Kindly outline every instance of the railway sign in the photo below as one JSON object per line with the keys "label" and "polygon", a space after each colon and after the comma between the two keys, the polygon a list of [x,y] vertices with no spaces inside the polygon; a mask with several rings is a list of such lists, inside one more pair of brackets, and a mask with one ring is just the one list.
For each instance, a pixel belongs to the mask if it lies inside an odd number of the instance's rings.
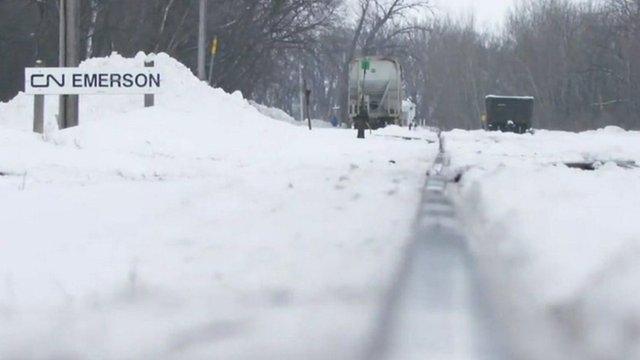
{"label": "railway sign", "polygon": [[33,95],[86,95],[99,94],[103,95],[114,94],[154,94],[161,91],[163,76],[156,70],[148,68],[110,69],[52,68],[25,68],[25,93]]}
{"label": "railway sign", "polygon": [[369,58],[366,58],[362,60],[361,66],[362,70],[366,70],[365,71],[370,69],[370,66],[371,62]]}

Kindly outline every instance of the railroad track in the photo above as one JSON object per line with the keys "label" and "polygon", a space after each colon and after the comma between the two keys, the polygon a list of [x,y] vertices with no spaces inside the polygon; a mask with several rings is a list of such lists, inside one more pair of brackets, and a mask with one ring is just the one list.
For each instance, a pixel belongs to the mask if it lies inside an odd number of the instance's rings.
{"label": "railroad track", "polygon": [[364,359],[369,360],[441,359],[458,360],[488,359],[497,360],[508,358],[494,319],[485,301],[474,261],[467,247],[467,241],[456,216],[455,206],[447,196],[447,188],[455,179],[449,173],[449,159],[445,149],[444,139],[439,135],[440,151],[429,173],[423,192],[421,203],[414,226],[413,237],[407,246],[393,283],[383,303],[370,342],[365,350]]}

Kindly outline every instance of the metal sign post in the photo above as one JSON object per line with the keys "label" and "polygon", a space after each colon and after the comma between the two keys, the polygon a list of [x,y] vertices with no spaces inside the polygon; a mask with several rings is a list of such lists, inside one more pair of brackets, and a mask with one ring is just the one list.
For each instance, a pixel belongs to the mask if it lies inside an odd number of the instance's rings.
{"label": "metal sign post", "polygon": [[[59,54],[59,67],[77,67],[79,64],[79,21],[80,7],[79,0],[60,0]],[[78,95],[61,95],[58,118],[59,128],[62,129],[78,125],[79,109],[79,99]]]}
{"label": "metal sign post", "polygon": [[43,133],[44,127],[44,95],[59,95],[63,99],[73,96],[77,99],[78,95],[84,94],[89,95],[107,95],[144,94],[144,107],[154,106],[155,102],[154,95],[162,91],[164,75],[154,67],[155,62],[151,56],[145,60],[145,68],[136,67],[122,68],[112,68],[104,67],[97,69],[58,67],[45,67],[41,60],[37,60],[35,67],[25,68],[25,94],[34,95],[34,114],[33,131],[37,133]]}

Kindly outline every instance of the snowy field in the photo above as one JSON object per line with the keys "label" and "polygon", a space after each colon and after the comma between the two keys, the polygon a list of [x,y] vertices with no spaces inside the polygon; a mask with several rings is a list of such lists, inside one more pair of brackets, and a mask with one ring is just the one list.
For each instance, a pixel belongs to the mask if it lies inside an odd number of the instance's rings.
{"label": "snowy field", "polygon": [[[539,131],[532,135],[455,131],[446,134],[446,146],[452,157],[452,167],[465,171],[456,198],[470,234],[471,245],[489,281],[494,286],[491,290],[499,312],[521,350],[531,359],[639,359],[640,353],[640,166],[640,132],[627,132],[619,128],[611,127],[577,134],[562,132]],[[569,168],[563,163],[579,163],[596,162],[594,171]]]}
{"label": "snowy field", "polygon": [[[353,131],[328,129],[309,130],[263,116],[239,94],[226,94],[198,82],[187,68],[162,54],[155,61],[163,72],[169,89],[157,96],[155,108],[142,109],[142,96],[81,97],[81,126],[63,131],[55,131],[56,97],[48,97],[45,136],[30,133],[32,99],[22,94],[0,108],[0,359],[329,359],[354,359],[366,342],[378,307],[410,231],[426,171],[438,148],[424,138],[409,141],[399,138],[405,130],[390,128],[357,142]],[[115,55],[107,59],[92,59],[81,65],[89,67],[143,65],[143,55],[128,60]]]}
{"label": "snowy field", "polygon": [[[142,109],[142,96],[84,96],[81,100],[81,126],[63,131],[55,130],[56,97],[47,97],[45,135],[31,134],[32,98],[21,94],[0,109],[0,359],[355,359],[369,340],[380,305],[407,242],[427,171],[438,149],[433,132],[389,127],[357,142],[353,131],[323,128],[310,131],[283,112],[247,102],[240,93],[228,94],[199,82],[186,67],[161,54],[155,60],[165,75],[167,90],[156,97],[156,108]],[[611,128],[581,133],[543,131],[522,135],[454,130],[443,135],[454,169],[462,174],[459,185],[450,187],[486,289],[519,359],[640,359],[640,133]],[[116,56],[84,62],[85,67],[143,66],[144,54],[130,60]],[[568,167],[567,163],[593,164],[591,171]]]}

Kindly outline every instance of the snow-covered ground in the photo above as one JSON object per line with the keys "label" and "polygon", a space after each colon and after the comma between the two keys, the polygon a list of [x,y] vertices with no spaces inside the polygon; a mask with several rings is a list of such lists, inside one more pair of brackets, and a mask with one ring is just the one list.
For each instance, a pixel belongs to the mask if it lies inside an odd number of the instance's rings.
{"label": "snow-covered ground", "polygon": [[[626,359],[640,359],[640,220],[640,145],[640,132],[628,132],[612,126],[601,130],[578,133],[539,131],[532,135],[455,131],[445,134],[446,146],[452,157],[452,167],[465,171],[456,198],[469,232],[473,249],[493,286],[491,291],[498,307],[498,311],[527,358],[538,359],[567,358]],[[593,172],[566,167],[564,163],[598,161]]]}
{"label": "snow-covered ground", "polygon": [[[143,110],[141,96],[81,97],[81,126],[58,132],[54,126],[57,98],[47,97],[46,135],[30,134],[32,98],[22,94],[0,108],[0,359],[88,358],[123,359],[325,359],[354,358],[365,342],[378,306],[409,234],[424,175],[438,147],[421,139],[407,141],[396,135],[404,130],[389,128],[358,142],[353,131],[328,129],[309,130],[264,117],[238,93],[231,95],[198,82],[188,69],[163,54],[155,62],[165,74],[167,89],[156,98],[156,107]],[[91,67],[133,65],[142,66],[143,54],[129,60],[116,56],[86,61],[82,66]]]}
{"label": "snow-covered ground", "polygon": [[[433,132],[392,127],[372,133],[362,142],[349,130],[294,127],[285,113],[248,102],[239,93],[228,94],[199,82],[188,69],[165,55],[158,55],[155,63],[165,74],[166,90],[156,98],[156,108],[143,109],[141,96],[81,97],[81,127],[56,131],[57,97],[47,97],[45,135],[31,134],[32,98],[22,94],[0,108],[0,359],[95,358],[158,359],[353,359],[367,342],[378,309],[410,233],[425,174],[438,149]],[[578,134],[546,131],[522,135],[455,130],[444,135],[453,168],[464,173],[458,187],[451,187],[486,289],[521,359],[640,359],[640,134],[612,127]],[[84,62],[87,67],[143,66],[143,53],[131,60],[116,56]],[[593,172],[567,167],[565,163],[594,162]]]}

